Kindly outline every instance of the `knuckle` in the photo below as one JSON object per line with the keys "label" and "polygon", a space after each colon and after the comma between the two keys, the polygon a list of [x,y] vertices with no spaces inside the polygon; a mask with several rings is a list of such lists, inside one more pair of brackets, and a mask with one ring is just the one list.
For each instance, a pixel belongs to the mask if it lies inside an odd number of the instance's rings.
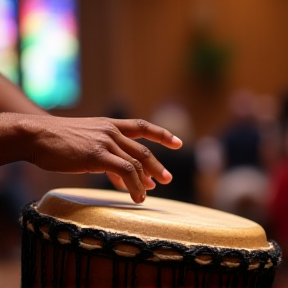
{"label": "knuckle", "polygon": [[151,152],[148,148],[143,145],[141,145],[140,150],[142,154],[143,154],[145,158],[149,158],[151,156]]}
{"label": "knuckle", "polygon": [[122,164],[122,168],[123,168],[125,172],[133,172],[135,169],[134,165],[127,161],[123,161]]}
{"label": "knuckle", "polygon": [[136,183],[136,188],[138,192],[139,192],[143,191],[143,186],[140,180],[139,179]]}
{"label": "knuckle", "polygon": [[140,129],[145,130],[148,128],[149,124],[148,122],[142,119],[135,119],[137,125]]}
{"label": "knuckle", "polygon": [[142,164],[136,159],[133,159],[132,161],[134,166],[136,169],[136,170],[140,171],[138,170],[143,170]]}
{"label": "knuckle", "polygon": [[110,136],[114,136],[119,135],[120,131],[119,130],[116,126],[111,123],[105,123],[107,124],[103,125],[103,130],[106,134]]}
{"label": "knuckle", "polygon": [[105,161],[103,160],[105,156],[105,152],[106,150],[101,147],[93,145],[90,145],[89,153],[88,154],[86,160],[87,171],[94,171],[97,167],[97,171],[104,171],[105,169]]}
{"label": "knuckle", "polygon": [[93,156],[97,158],[102,158],[104,153],[104,149],[99,147],[94,147],[92,146],[90,150],[90,154]]}

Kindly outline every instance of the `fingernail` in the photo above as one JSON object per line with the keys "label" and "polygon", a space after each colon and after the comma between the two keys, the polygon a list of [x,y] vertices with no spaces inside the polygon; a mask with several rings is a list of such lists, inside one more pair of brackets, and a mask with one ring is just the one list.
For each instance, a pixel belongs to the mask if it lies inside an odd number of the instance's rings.
{"label": "fingernail", "polygon": [[141,196],[142,202],[146,199],[146,192],[145,190],[145,194],[144,194]]}
{"label": "fingernail", "polygon": [[172,138],[172,142],[173,144],[177,144],[181,146],[182,146],[183,143],[181,139],[174,135]]}

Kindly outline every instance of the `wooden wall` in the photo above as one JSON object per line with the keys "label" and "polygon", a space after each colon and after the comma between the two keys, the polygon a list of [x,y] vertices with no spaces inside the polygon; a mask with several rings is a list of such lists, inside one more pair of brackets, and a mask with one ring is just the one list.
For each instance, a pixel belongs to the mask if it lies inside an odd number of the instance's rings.
{"label": "wooden wall", "polygon": [[[105,113],[117,98],[128,104],[134,117],[149,118],[151,112],[156,105],[168,97],[177,98],[184,102],[189,108],[199,136],[217,129],[225,120],[225,103],[231,92],[240,88],[249,88],[260,94],[277,94],[288,82],[288,18],[286,14],[288,10],[288,2],[283,0],[269,1],[270,0],[238,1],[221,0],[217,1],[207,0],[136,0],[108,0],[104,1],[81,1],[81,21],[83,96],[81,106],[73,112],[83,115],[99,115]],[[190,87],[185,80],[183,64],[188,38],[199,29],[199,18],[203,19],[215,38],[232,46],[231,59],[228,76],[224,86],[220,89],[215,89],[208,93],[192,85]]]}

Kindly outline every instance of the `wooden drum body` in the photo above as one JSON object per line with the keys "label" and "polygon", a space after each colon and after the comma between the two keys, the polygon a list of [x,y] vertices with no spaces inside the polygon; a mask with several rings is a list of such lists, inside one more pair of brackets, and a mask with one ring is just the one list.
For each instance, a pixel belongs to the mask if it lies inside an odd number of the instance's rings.
{"label": "wooden drum body", "polygon": [[22,253],[22,288],[47,287],[75,287],[79,288],[98,287],[199,287],[240,287],[272,287],[276,267],[281,262],[281,251],[275,242],[268,242],[263,228],[254,222],[234,215],[190,204],[150,197],[141,205],[132,204],[129,194],[104,190],[82,189],[67,189],[50,190],[39,202],[25,205],[22,215],[23,234]]}

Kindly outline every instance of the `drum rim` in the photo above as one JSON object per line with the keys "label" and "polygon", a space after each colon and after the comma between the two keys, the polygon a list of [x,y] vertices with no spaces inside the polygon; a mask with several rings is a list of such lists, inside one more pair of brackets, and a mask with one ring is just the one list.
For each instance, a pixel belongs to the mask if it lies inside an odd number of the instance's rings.
{"label": "drum rim", "polygon": [[[254,271],[274,269],[281,263],[281,249],[275,241],[268,241],[269,245],[269,249],[251,249],[219,247],[198,244],[192,245],[187,245],[173,241],[159,240],[151,239],[151,241],[143,240],[138,237],[126,235],[119,233],[113,233],[102,229],[84,228],[79,229],[78,225],[64,221],[60,221],[50,216],[42,214],[37,211],[37,202],[33,202],[25,205],[22,210],[22,215],[20,221],[24,229],[28,230],[41,239],[44,239],[63,246],[86,251],[90,250],[94,253],[103,253],[113,257],[121,257],[133,259],[137,261],[149,261],[156,262],[163,261],[167,262],[172,261],[177,261],[203,268],[207,268],[211,267],[219,269],[240,270],[249,270]],[[86,239],[93,239],[97,240],[95,245],[83,240]],[[69,237],[59,237],[60,232],[68,232]]]}

